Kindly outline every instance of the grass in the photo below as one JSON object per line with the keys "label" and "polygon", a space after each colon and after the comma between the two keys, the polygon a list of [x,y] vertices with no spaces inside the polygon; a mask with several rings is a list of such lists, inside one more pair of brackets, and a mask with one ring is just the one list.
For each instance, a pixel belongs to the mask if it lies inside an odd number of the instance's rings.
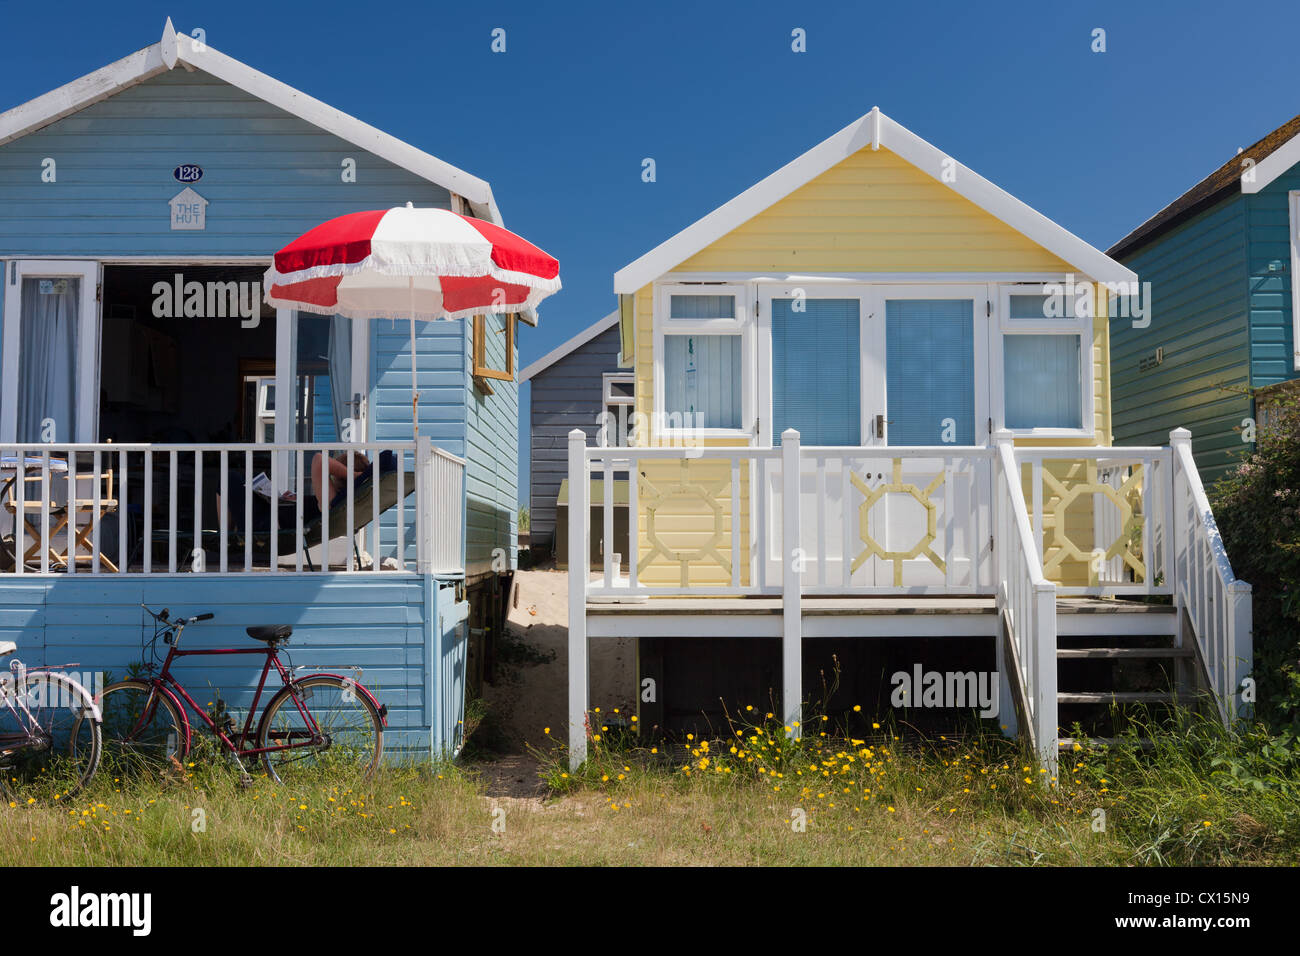
{"label": "grass", "polygon": [[128,779],[101,772],[87,792],[67,801],[17,802],[0,810],[0,862],[4,865],[339,865],[360,864],[873,865],[1180,865],[1293,864],[1300,861],[1300,761],[1288,742],[1254,731],[1237,737],[1196,722],[1161,738],[1154,753],[1123,747],[1062,755],[1060,780],[1049,786],[1013,741],[983,736],[910,742],[883,727],[866,740],[848,740],[810,728],[801,744],[791,744],[772,720],[758,715],[713,741],[687,740],[670,749],[602,739],[578,774],[568,774],[559,745],[538,754],[551,795],[541,799],[487,797],[472,767],[390,767],[371,782],[316,778],[288,788],[262,776],[244,790],[233,767],[201,758],[179,772]]}

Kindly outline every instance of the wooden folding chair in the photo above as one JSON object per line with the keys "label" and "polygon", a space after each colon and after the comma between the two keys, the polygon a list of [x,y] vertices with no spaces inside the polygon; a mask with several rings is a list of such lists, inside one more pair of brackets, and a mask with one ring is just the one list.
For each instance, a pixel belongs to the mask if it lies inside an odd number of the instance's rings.
{"label": "wooden folding chair", "polygon": [[[17,515],[20,509],[17,492],[17,481],[27,482],[21,504],[22,519],[32,543],[23,556],[23,562],[39,559],[42,535],[32,522],[40,523],[41,515],[47,512],[54,525],[48,530],[49,560],[51,564],[66,567],[70,556],[56,552],[55,547],[61,537],[66,541],[66,529],[70,520],[86,519],[84,524],[74,532],[72,560],[91,562],[95,559],[92,536],[96,526],[94,487],[96,476],[92,473],[77,473],[73,479],[74,497],[71,503],[53,500],[53,492],[60,487],[67,487],[67,473],[50,471],[48,491],[52,500],[43,503],[41,492],[42,475],[28,466],[7,483],[3,506],[12,515]],[[114,495],[114,475],[111,468],[100,473],[99,518],[116,511],[118,502]],[[101,551],[98,558],[102,566],[113,572],[119,571],[116,565]],[[91,482],[89,497],[82,497],[81,484]]]}

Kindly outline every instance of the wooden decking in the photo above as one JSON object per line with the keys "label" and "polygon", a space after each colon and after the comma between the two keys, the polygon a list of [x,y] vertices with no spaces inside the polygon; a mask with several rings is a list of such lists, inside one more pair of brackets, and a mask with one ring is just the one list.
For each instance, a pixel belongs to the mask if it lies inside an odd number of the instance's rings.
{"label": "wooden decking", "polygon": [[[995,599],[991,596],[889,596],[805,597],[801,601],[804,616],[867,615],[909,615],[996,614]],[[716,598],[662,597],[636,603],[587,603],[587,616],[631,614],[642,615],[779,615],[784,612],[781,598],[750,597]],[[1066,597],[1057,600],[1057,614],[1172,614],[1172,606],[1133,601],[1092,597]]]}
{"label": "wooden decking", "polygon": [[[991,596],[884,596],[806,597],[801,601],[804,637],[891,636],[995,636],[999,627],[995,599]],[[636,603],[587,603],[588,632],[593,636],[732,636],[781,637],[784,609],[782,599],[774,597],[663,597]],[[1061,598],[1057,601],[1058,631],[1062,636],[1105,633],[1135,635],[1172,633],[1173,606],[1093,597]]]}

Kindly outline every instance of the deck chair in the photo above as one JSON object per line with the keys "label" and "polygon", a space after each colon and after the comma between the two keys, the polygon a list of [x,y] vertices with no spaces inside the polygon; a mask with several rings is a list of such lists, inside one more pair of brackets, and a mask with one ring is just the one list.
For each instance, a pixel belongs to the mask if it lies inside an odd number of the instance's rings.
{"label": "deck chair", "polygon": [[[248,534],[241,526],[245,510],[243,484],[239,482],[232,487],[229,503],[228,556],[242,556],[251,537],[254,560],[269,561],[272,557],[272,536],[270,530],[270,501],[255,495],[253,530]],[[370,526],[374,517],[374,501],[377,493],[381,516],[398,503],[398,476],[395,459],[381,456],[378,485],[370,468],[354,476],[354,533]],[[275,558],[296,553],[298,543],[296,534],[297,502],[280,502],[274,546]],[[307,549],[321,544],[323,520],[313,496],[304,500],[303,548]],[[331,540],[347,536],[347,490],[345,486],[339,490],[329,505],[329,531]],[[415,491],[415,472],[407,471],[403,476],[403,492],[407,497]],[[204,542],[219,541],[219,531],[204,529]],[[178,540],[192,540],[194,534],[178,531]],[[155,541],[167,539],[164,531],[155,533]],[[309,556],[304,555],[311,570],[317,569]]]}
{"label": "deck chair", "polygon": [[[96,526],[94,482],[99,481],[99,519],[117,510],[118,502],[114,493],[114,474],[112,468],[103,470],[98,474],[78,472],[73,479],[74,499],[71,504],[52,500],[42,505],[40,459],[28,458],[22,464],[14,463],[16,475],[6,483],[3,496],[5,510],[16,517],[21,510],[25,531],[30,544],[23,557],[24,562],[38,560],[40,552],[41,533],[37,526],[46,505],[52,525],[48,532],[49,564],[66,567],[70,558],[68,554],[59,554],[54,547],[61,542],[66,543],[66,529],[70,521],[86,519],[79,529],[75,530],[71,560],[94,563],[92,536]],[[50,491],[64,491],[67,486],[66,461],[51,459]],[[113,573],[119,568],[102,552],[98,556],[99,563]],[[17,481],[24,481],[24,500],[20,509],[17,491]]]}

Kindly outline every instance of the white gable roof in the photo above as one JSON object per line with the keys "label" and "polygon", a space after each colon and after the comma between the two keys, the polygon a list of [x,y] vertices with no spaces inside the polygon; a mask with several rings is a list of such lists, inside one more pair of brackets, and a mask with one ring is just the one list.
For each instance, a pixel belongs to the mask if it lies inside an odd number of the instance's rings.
{"label": "white gable roof", "polygon": [[520,383],[528,380],[606,331],[618,325],[620,313],[616,310],[523,369],[519,376]]}
{"label": "white gable roof", "polygon": [[963,165],[874,108],[870,112],[614,274],[616,294],[634,293],[813,179],[864,148],[883,146],[942,183],[945,164],[950,171],[947,186],[1096,281],[1136,281],[1136,274]]}
{"label": "white gable roof", "polygon": [[171,69],[178,64],[189,70],[199,69],[456,194],[468,201],[473,215],[501,224],[501,218],[488,183],[244,64],[184,34],[177,34],[169,17],[159,42],[0,114],[0,146]]}

